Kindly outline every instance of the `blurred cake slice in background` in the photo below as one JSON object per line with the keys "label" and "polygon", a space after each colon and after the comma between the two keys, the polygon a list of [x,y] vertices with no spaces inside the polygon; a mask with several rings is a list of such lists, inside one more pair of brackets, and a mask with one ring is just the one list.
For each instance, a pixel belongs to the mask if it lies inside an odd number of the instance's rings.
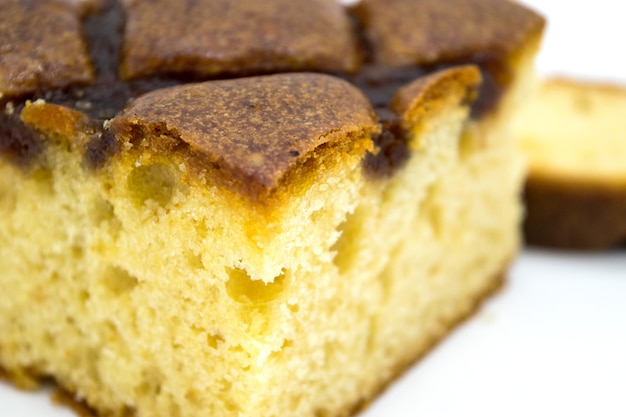
{"label": "blurred cake slice in background", "polygon": [[589,82],[579,80],[554,78],[540,82],[535,93],[520,110],[514,120],[514,134],[528,157],[529,171],[525,194],[527,213],[524,228],[527,242],[536,245],[573,249],[602,249],[617,245],[626,241],[626,88],[622,86]]}

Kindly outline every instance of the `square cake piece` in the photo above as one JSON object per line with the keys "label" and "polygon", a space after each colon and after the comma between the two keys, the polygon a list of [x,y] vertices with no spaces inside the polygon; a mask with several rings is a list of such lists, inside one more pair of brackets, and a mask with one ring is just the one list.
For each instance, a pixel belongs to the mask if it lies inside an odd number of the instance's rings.
{"label": "square cake piece", "polygon": [[529,173],[525,188],[525,199],[528,213],[524,225],[525,238],[529,244],[566,249],[595,250],[610,248],[626,242],[626,119],[626,87],[572,79],[553,78],[540,81],[536,90],[523,105],[514,119],[513,132],[528,159]]}
{"label": "square cake piece", "polygon": [[[352,10],[321,0],[294,11],[282,0],[268,1],[264,9],[249,1],[202,0],[181,2],[110,1],[71,10],[84,26],[74,41],[88,45],[95,74],[93,81],[56,88],[42,82],[28,92],[1,91],[0,148],[0,286],[8,296],[0,299],[0,366],[16,384],[29,387],[48,376],[101,416],[176,417],[315,417],[348,416],[368,401],[475,309],[499,285],[518,249],[521,211],[522,157],[507,134],[507,121],[522,95],[544,24],[540,17],[520,6],[498,0],[450,0],[457,13],[440,13],[438,2],[421,0],[399,2],[379,17],[406,29],[419,12],[436,18],[441,26],[453,28],[463,6],[469,21],[459,36],[481,40],[448,54],[448,42],[436,43],[442,55],[433,61],[382,61],[377,58],[396,35],[375,22],[383,1],[366,1]],[[225,30],[218,36],[247,40],[236,47],[247,52],[234,58],[228,38],[223,45],[177,43],[176,39],[212,39],[214,25],[183,25],[203,10]],[[176,20],[167,32],[155,26],[170,11]],[[505,40],[494,19],[512,19]],[[303,28],[302,10],[317,21]],[[415,32],[437,30],[428,25],[417,26]],[[33,10],[45,3],[24,1]],[[14,49],[15,59],[29,51]]]}

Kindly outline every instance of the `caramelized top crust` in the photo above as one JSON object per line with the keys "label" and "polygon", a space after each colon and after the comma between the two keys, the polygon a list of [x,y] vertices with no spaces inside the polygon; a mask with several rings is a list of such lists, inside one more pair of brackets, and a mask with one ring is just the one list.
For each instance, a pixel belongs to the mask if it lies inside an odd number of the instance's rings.
{"label": "caramelized top crust", "polygon": [[482,78],[479,69],[475,66],[468,65],[437,71],[419,78],[411,83],[399,89],[393,97],[386,110],[376,109],[380,112],[382,129],[381,133],[374,137],[375,147],[375,152],[367,154],[364,160],[364,171],[369,179],[385,178],[391,175],[403,166],[409,158],[411,150],[419,149],[424,143],[419,140],[423,137],[417,133],[421,128],[427,126],[424,122],[436,117],[442,112],[462,106],[468,107],[475,101]]}
{"label": "caramelized top crust", "polygon": [[405,125],[416,124],[426,113],[439,111],[446,104],[460,101],[462,104],[469,105],[477,98],[477,91],[482,79],[480,71],[474,66],[462,66],[440,71],[418,79],[406,86],[398,90],[390,105],[394,112],[401,116]]}
{"label": "caramelized top crust", "polygon": [[121,70],[122,78],[137,78],[156,74],[191,73],[198,77],[220,74],[256,74],[289,70],[294,71],[300,70],[330,72],[351,72],[357,69],[359,61],[357,46],[350,22],[341,5],[335,0],[310,0],[304,1],[282,0],[263,1],[253,0],[154,0],[149,2],[138,0],[124,0],[126,19],[124,38],[124,50]]}
{"label": "caramelized top crust", "polygon": [[543,31],[544,21],[540,16],[518,4],[503,0],[362,0],[354,9],[365,30],[365,35],[371,46],[372,59],[379,64],[391,66],[428,65],[443,61],[459,61],[474,57],[482,59],[503,59],[518,49],[533,36],[537,36]]}
{"label": "caramelized top crust", "polygon": [[[224,177],[223,182],[243,183],[246,190],[273,190],[291,172],[320,159],[321,154],[331,149],[337,153],[377,150],[364,156],[364,168],[371,178],[387,177],[403,166],[410,154],[407,130],[422,110],[436,108],[447,90],[469,102],[474,98],[478,75],[477,68],[437,72],[459,64],[477,63],[483,74],[479,99],[472,104],[472,117],[479,118],[496,107],[499,97],[515,76],[515,61],[509,58],[542,32],[543,19],[520,6],[501,0],[365,0],[354,9],[355,22],[336,0],[270,0],[263,2],[248,0],[4,0],[0,23],[0,104],[11,110],[0,117],[0,153],[26,167],[44,147],[44,136],[84,131],[81,145],[87,168],[100,169],[113,154],[128,150],[123,141],[149,155],[167,160],[175,150],[193,156],[194,166],[205,164]],[[182,85],[192,81],[237,77],[270,72],[288,72],[292,74]],[[333,73],[356,85],[362,92],[344,81],[327,76],[292,73],[301,70]],[[84,42],[88,43],[95,71],[91,69]],[[113,117],[111,131],[105,121]],[[26,98],[38,103],[29,107]],[[35,101],[43,97],[48,105]]]}
{"label": "caramelized top crust", "polygon": [[152,146],[158,146],[158,142],[174,139],[184,142],[195,155],[201,154],[207,163],[215,165],[240,181],[253,181],[268,190],[277,186],[284,174],[296,165],[312,155],[313,151],[324,144],[372,136],[378,129],[376,117],[367,98],[350,84],[337,78],[319,74],[295,73],[192,84],[154,91],[136,100],[112,122],[111,129],[120,142],[138,143],[146,139],[152,141]]}
{"label": "caramelized top crust", "polygon": [[80,35],[80,14],[85,2],[76,0],[3,0],[0,15],[0,98],[3,94],[18,95],[32,92],[42,88],[52,88],[91,82],[94,78],[85,44]]}

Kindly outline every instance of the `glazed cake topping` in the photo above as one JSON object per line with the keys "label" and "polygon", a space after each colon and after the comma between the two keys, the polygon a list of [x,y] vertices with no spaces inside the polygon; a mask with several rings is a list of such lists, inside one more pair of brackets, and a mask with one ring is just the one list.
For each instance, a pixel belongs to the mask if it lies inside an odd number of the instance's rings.
{"label": "glazed cake topping", "polygon": [[530,10],[509,1],[497,0],[362,0],[355,8],[355,13],[360,19],[365,30],[365,37],[371,45],[372,60],[379,64],[394,67],[416,65],[431,65],[443,62],[494,60],[501,60],[516,50],[528,39],[541,31],[544,23],[543,19]]}
{"label": "glazed cake topping", "polygon": [[331,72],[354,72],[359,65],[359,54],[349,18],[336,0],[311,0],[303,1],[281,0],[266,1],[248,0],[183,0],[179,1],[161,0],[151,1],[125,0],[126,24],[124,34],[124,50],[121,68],[122,78],[135,78],[158,74],[180,74],[191,73],[197,76],[212,76],[222,74],[241,75],[300,70]]}
{"label": "glazed cake topping", "polygon": [[[191,127],[188,115],[176,110],[176,104],[156,101],[179,99],[179,91],[205,93],[205,87],[193,87],[141,96],[161,88],[193,82],[280,72],[309,71],[331,73],[355,85],[369,98],[380,124],[372,138],[380,151],[366,157],[366,167],[376,176],[391,175],[409,155],[401,115],[389,105],[397,91],[417,78],[461,64],[479,64],[484,79],[477,99],[472,105],[472,115],[476,120],[495,108],[501,94],[511,80],[510,59],[523,42],[542,33],[543,19],[520,6],[503,0],[393,0],[393,4],[380,0],[366,0],[349,10],[333,0],[302,1],[278,0],[259,2],[251,0],[188,0],[177,2],[162,0],[8,0],[0,17],[0,31],[3,41],[0,54],[0,104],[12,107],[0,117],[5,133],[0,138],[0,152],[23,164],[41,149],[39,141],[21,138],[32,130],[16,127],[26,100],[42,100],[81,111],[93,119],[90,128],[116,116],[134,100],[122,117],[127,121],[131,112],[145,106],[135,122]],[[226,137],[231,126],[226,118],[219,126],[205,120],[180,138],[193,148],[205,149],[225,167],[236,168],[263,184],[272,184],[293,162],[323,142],[305,140],[296,146],[290,136],[272,135],[259,139],[209,144],[208,137]],[[364,108],[362,96],[351,91],[344,97],[329,96],[343,104],[334,107],[321,94],[311,103],[307,95],[292,95],[287,107],[304,110],[326,103],[339,113],[334,121],[342,120],[350,126],[360,120],[349,121],[339,108]],[[87,148],[88,167],[99,168],[117,148],[113,142],[126,140],[96,130]],[[201,119],[218,112],[210,99],[203,102],[204,112],[192,112]],[[260,145],[269,151],[261,160],[247,157],[257,152]],[[323,82],[332,90],[344,83],[325,77]],[[297,123],[301,114],[286,109],[284,114],[270,116],[285,118],[289,112]],[[240,169],[252,161],[266,165]],[[277,156],[286,149],[299,156]],[[333,121],[320,117],[320,125]],[[356,100],[350,106],[345,100]],[[265,143],[271,137],[276,143]]]}
{"label": "glazed cake topping", "polygon": [[86,47],[80,34],[81,30],[79,12],[80,7],[71,3],[58,0],[3,0],[0,14],[0,95],[19,95],[43,89],[57,88],[75,84],[85,84],[93,81],[94,77]]}
{"label": "glazed cake topping", "polygon": [[323,144],[339,140],[347,140],[352,135],[357,137],[368,136],[377,131],[376,117],[366,97],[349,83],[331,76],[308,73],[294,73],[210,82],[168,88],[149,93],[131,103],[112,123],[112,129],[116,136],[126,142],[132,142],[148,136],[175,138],[188,144],[193,152],[204,155],[209,162],[228,172],[236,178],[257,182],[267,189],[275,186],[284,174],[305,156]]}
{"label": "glazed cake topping", "polygon": [[504,0],[363,0],[354,7],[353,12],[360,24],[367,57],[371,64],[358,75],[366,81],[365,85],[382,76],[393,80],[396,89],[427,73],[461,64],[473,64],[479,66],[483,74],[483,79],[478,96],[472,107],[472,117],[478,119],[492,111],[497,105],[504,89],[511,83],[513,74],[510,61],[511,55],[530,39],[541,34],[544,24],[542,17],[518,4]]}
{"label": "glazed cake topping", "polygon": [[428,76],[422,77],[399,89],[390,104],[391,109],[405,120],[415,121],[421,117],[415,113],[423,113],[444,102],[450,97],[462,96],[465,103],[469,104],[475,100],[482,80],[481,74],[475,66],[460,66],[447,70],[438,72]]}
{"label": "glazed cake topping", "polygon": [[[317,71],[342,76],[366,90],[376,107],[386,105],[399,87],[436,70],[460,64],[476,63],[486,72],[506,72],[508,55],[529,38],[540,34],[543,24],[541,17],[516,4],[500,0],[394,0],[393,4],[380,0],[365,0],[350,12],[333,0],[294,2],[290,0],[254,1],[198,0],[194,1],[92,0],[7,0],[0,15],[0,74],[13,77],[10,85],[0,79],[0,102],[27,94],[78,109],[97,119],[110,119],[124,107],[128,100],[160,87],[186,82],[220,78],[230,78],[272,72]],[[496,76],[498,87],[505,88],[505,77]],[[46,73],[32,73],[34,69],[50,68]],[[90,68],[89,54],[95,71],[95,79]],[[29,62],[30,71],[18,62]],[[350,13],[358,24],[350,24]],[[123,83],[125,77],[134,79]],[[60,71],[71,68],[71,73]]]}

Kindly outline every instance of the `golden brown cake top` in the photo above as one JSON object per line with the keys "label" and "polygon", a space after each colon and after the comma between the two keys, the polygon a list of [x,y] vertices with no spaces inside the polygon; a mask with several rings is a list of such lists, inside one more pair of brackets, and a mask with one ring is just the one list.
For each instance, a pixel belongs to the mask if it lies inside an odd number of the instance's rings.
{"label": "golden brown cake top", "polygon": [[544,21],[540,16],[518,4],[505,0],[362,0],[355,8],[355,13],[360,19],[365,30],[365,35],[370,43],[372,58],[377,63],[390,66],[429,65],[444,61],[456,61],[474,57],[478,59],[501,59],[512,53],[532,37],[540,34],[543,29]]}
{"label": "golden brown cake top", "polygon": [[59,0],[3,0],[0,10],[0,98],[3,94],[18,95],[31,92],[41,88],[52,88],[91,82],[94,78],[85,44],[80,35],[80,12],[83,8],[81,1]]}
{"label": "golden brown cake top", "polygon": [[119,141],[137,144],[146,139],[152,140],[152,146],[159,146],[158,141],[177,140],[188,145],[193,154],[203,156],[208,164],[213,164],[240,181],[257,183],[267,190],[275,187],[287,171],[310,156],[317,147],[337,141],[349,141],[359,137],[369,137],[378,130],[376,117],[366,97],[357,89],[347,82],[331,76],[309,73],[294,73],[192,84],[154,91],[143,96],[135,101],[113,120],[111,128]]}
{"label": "golden brown cake top", "polygon": [[414,123],[428,112],[438,111],[441,106],[451,100],[460,100],[464,104],[469,105],[477,98],[478,88],[482,80],[480,72],[476,66],[461,66],[436,72],[427,76],[420,78],[398,90],[391,103],[392,110],[400,115],[405,123]]}
{"label": "golden brown cake top", "polygon": [[253,0],[154,0],[149,2],[137,0],[123,0],[126,17],[123,56],[121,70],[122,78],[136,78],[154,74],[189,73],[202,76],[220,74],[252,74],[299,70],[334,72],[351,72],[357,69],[359,61],[358,49],[349,19],[341,5],[335,0],[310,0],[304,1],[282,0],[263,1]]}
{"label": "golden brown cake top", "polygon": [[[356,131],[369,131],[376,148],[383,150],[366,157],[365,168],[378,177],[391,174],[409,157],[400,109],[389,105],[396,91],[420,77],[462,63],[477,63],[484,72],[480,98],[471,106],[476,119],[494,109],[513,74],[507,54],[522,48],[532,33],[541,33],[542,19],[518,5],[501,0],[449,0],[442,2],[423,0],[365,0],[352,15],[334,0],[270,0],[262,2],[250,0],[6,0],[6,8],[0,16],[0,34],[11,41],[0,47],[0,73],[11,77],[7,85],[0,80],[0,105],[9,105],[16,111],[0,113],[0,153],[25,166],[45,147],[38,133],[20,126],[21,122],[45,132],[70,131],[64,127],[76,127],[72,112],[45,106],[31,107],[25,120],[17,117],[27,100],[41,100],[86,114],[84,150],[88,168],[100,168],[112,154],[122,149],[109,131],[96,127],[111,117],[118,140],[136,142],[138,132],[153,137],[165,132],[169,146],[154,145],[165,159],[175,143],[190,149],[240,182],[249,181],[271,190],[289,170],[327,143],[352,139]],[[426,83],[421,87],[403,89],[399,100],[421,102],[434,87]],[[361,89],[370,98],[340,79],[292,74],[299,70],[334,73]],[[238,77],[267,72],[290,72],[286,77],[245,79]],[[259,111],[254,108],[253,92],[262,98],[267,114],[257,121]],[[187,83],[220,78],[238,78],[205,85]],[[405,49],[430,60],[406,60]],[[67,125],[57,119],[65,114],[70,118]],[[241,105],[244,99],[253,104],[249,109]],[[370,57],[366,38],[375,50]],[[20,66],[24,59],[31,67]],[[95,73],[93,77],[88,50]],[[394,59],[384,58],[387,51]]]}

